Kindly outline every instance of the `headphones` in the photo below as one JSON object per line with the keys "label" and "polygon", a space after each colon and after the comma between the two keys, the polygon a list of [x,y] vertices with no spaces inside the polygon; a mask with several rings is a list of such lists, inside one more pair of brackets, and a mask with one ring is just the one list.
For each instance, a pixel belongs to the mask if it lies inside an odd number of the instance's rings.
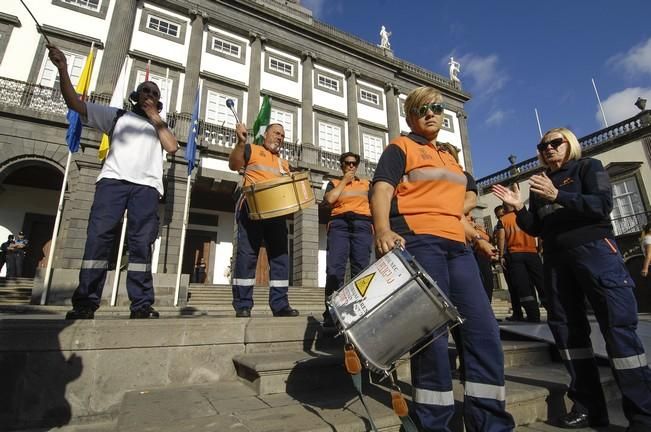
{"label": "headphones", "polygon": [[[128,98],[132,105],[137,105],[139,101],[139,97],[140,93],[138,90],[134,90],[136,91],[131,92]],[[163,107],[163,103],[159,101],[157,103],[157,109],[159,113],[162,111]],[[141,86],[137,87],[140,88]]]}

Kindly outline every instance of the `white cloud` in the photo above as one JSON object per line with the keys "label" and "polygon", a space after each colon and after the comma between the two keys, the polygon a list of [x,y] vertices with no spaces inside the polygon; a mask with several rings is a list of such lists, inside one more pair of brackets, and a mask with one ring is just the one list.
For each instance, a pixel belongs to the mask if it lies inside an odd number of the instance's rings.
{"label": "white cloud", "polygon": [[324,12],[326,0],[301,0],[301,5],[311,10],[315,18],[321,18]]}
{"label": "white cloud", "polygon": [[463,84],[465,78],[471,79],[471,91],[478,94],[478,96],[488,96],[498,91],[504,87],[509,79],[508,75],[504,69],[500,66],[498,56],[494,54],[483,57],[475,54],[467,54],[458,59],[461,65],[460,78]]}
{"label": "white cloud", "polygon": [[[651,88],[632,87],[634,88],[627,88],[619,92],[610,95],[606,100],[602,101],[606,119],[610,125],[614,124],[636,115],[640,112],[634,104],[639,96],[648,100],[647,109],[651,109]],[[605,127],[601,111],[597,105],[595,114],[595,118],[602,127]]]}
{"label": "white cloud", "polygon": [[507,112],[497,109],[499,110],[493,110],[486,120],[485,119],[485,124],[489,126],[499,126],[505,121],[508,114]]}
{"label": "white cloud", "polygon": [[636,76],[648,74],[651,74],[651,37],[648,40],[633,47],[627,52],[618,54],[610,58],[607,62],[610,65],[625,72],[631,76]]}

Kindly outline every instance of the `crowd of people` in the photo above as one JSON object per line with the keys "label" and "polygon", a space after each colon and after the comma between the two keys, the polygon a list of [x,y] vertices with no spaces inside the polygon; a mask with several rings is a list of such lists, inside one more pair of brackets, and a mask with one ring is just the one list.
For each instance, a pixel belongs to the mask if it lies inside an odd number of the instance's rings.
{"label": "crowd of people", "polygon": [[[617,248],[609,218],[613,199],[607,174],[599,161],[583,157],[574,133],[564,128],[548,130],[536,148],[544,170],[530,178],[529,208],[525,207],[517,185],[495,185],[492,192],[505,204],[496,210],[499,220],[494,240],[469,216],[477,201],[477,189],[472,176],[462,170],[455,147],[438,141],[445,105],[442,95],[432,87],[419,87],[410,92],[404,104],[410,134],[393,138],[380,157],[372,181],[357,176],[361,155],[346,151],[339,159],[342,176],[329,180],[323,198],[332,215],[327,229],[326,299],[344,284],[348,265],[351,279],[369,264],[374,248],[377,258],[400,245],[419,262],[466,319],[455,334],[463,370],[465,427],[469,431],[513,431],[514,419],[507,411],[503,355],[498,326],[490,305],[493,288],[491,262],[505,266],[513,308],[512,320],[540,321],[539,303],[547,308],[549,325],[571,378],[568,395],[574,403],[572,411],[558,420],[560,427],[607,426],[609,419],[589,336],[590,328],[584,299],[589,300],[603,334],[614,374],[623,395],[624,411],[630,423],[629,432],[651,430],[651,376],[641,342],[636,335],[637,313],[632,281]],[[156,318],[150,248],[158,231],[157,203],[162,191],[161,148],[172,154],[179,148],[174,136],[160,116],[160,90],[154,82],[141,82],[132,98],[136,102],[132,113],[79,100],[69,79],[65,54],[50,45],[50,58],[59,71],[61,91],[68,106],[81,114],[84,123],[111,134],[112,146],[97,182],[79,280],[67,319],[92,319],[100,301],[117,224],[126,210],[129,251],[127,286],[131,303],[131,318]],[[270,263],[269,302],[274,317],[298,317],[288,298],[289,274],[286,217],[252,218],[246,196],[241,195],[236,204],[237,248],[232,274],[233,307],[237,318],[251,317],[256,266],[261,246],[265,244]],[[414,417],[423,431],[445,430],[455,410],[447,338],[438,338],[411,357]],[[236,124],[237,143],[229,156],[229,168],[241,174],[244,187],[284,177],[293,170],[279,152],[286,136],[282,124],[267,125],[261,145],[249,143],[246,125]],[[333,317],[325,307],[323,326],[334,326]],[[196,279],[205,277],[205,265],[197,269]],[[651,239],[642,241],[651,248]]]}

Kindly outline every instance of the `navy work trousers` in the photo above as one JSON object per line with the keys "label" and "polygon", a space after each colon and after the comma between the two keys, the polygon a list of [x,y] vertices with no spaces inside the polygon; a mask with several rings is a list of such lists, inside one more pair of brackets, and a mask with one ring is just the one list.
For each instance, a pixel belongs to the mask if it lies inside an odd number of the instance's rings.
{"label": "navy work trousers", "polygon": [[637,305],[634,293],[634,284],[613,239],[599,239],[568,250],[560,250],[545,254],[544,265],[548,312],[548,322],[571,379],[567,396],[575,403],[575,410],[586,413],[595,418],[601,418],[608,413],[590,338],[590,327],[586,312],[585,297],[589,300],[604,338],[613,373],[621,392],[624,412],[629,421],[641,430],[651,430],[651,372],[648,367],[644,349],[636,333],[637,323]]}
{"label": "navy work trousers", "polygon": [[369,265],[373,238],[373,230],[371,221],[364,219],[342,218],[335,218],[328,223],[327,244],[326,277],[325,296],[326,300],[333,293],[343,285],[346,271],[347,262],[350,261],[350,273],[352,279]]}
{"label": "navy work trousers", "polygon": [[248,207],[244,201],[236,215],[238,227],[237,236],[237,250],[234,275],[232,283],[233,301],[233,306],[236,311],[244,308],[253,309],[253,290],[256,278],[256,268],[259,251],[263,241],[266,247],[270,268],[270,281],[269,304],[273,312],[278,312],[289,306],[287,291],[289,283],[288,276],[289,269],[288,254],[288,234],[285,217],[279,217],[263,220],[251,220],[248,215]]}
{"label": "navy work trousers", "polygon": [[[461,346],[457,347],[463,364],[465,385],[463,413],[466,430],[470,432],[494,432],[513,431],[515,421],[505,410],[504,365],[498,327],[488,299],[484,293],[477,265],[472,253],[463,243],[429,235],[405,235],[406,247],[458,309],[465,321],[460,327]],[[423,431],[449,431],[448,424],[454,413],[454,400],[448,352],[448,338],[446,333],[411,358],[411,367],[414,405],[415,413]]]}
{"label": "navy work trousers", "polygon": [[[543,274],[543,269],[541,259],[537,253],[527,252],[509,252],[509,270],[510,283],[514,285],[521,305],[525,310],[527,314],[527,319],[539,320],[540,314],[538,299],[545,305]],[[536,295],[536,289],[538,293],[538,298]]]}
{"label": "navy work trousers", "polygon": [[102,179],[97,183],[87,230],[87,238],[79,278],[79,284],[72,297],[73,306],[96,309],[99,307],[108,267],[115,242],[119,240],[120,232],[119,227],[126,209],[128,210],[127,223],[127,237],[129,262],[127,270],[127,289],[132,311],[146,308],[154,303],[154,291],[151,265],[153,244],[157,236],[159,223],[158,212],[159,193],[155,188],[115,179]]}

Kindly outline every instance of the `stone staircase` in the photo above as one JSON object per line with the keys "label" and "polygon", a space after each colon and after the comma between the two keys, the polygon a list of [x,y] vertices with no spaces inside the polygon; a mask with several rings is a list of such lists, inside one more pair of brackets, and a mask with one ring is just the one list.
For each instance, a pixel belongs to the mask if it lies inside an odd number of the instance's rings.
{"label": "stone staircase", "polygon": [[[370,430],[362,407],[343,367],[342,340],[320,326],[315,317],[285,318],[250,318],[246,324],[245,351],[232,357],[238,379],[221,381],[211,384],[158,389],[152,388],[129,392],[124,396],[117,420],[117,431],[131,430],[180,432],[205,430],[216,431],[297,431],[363,431]],[[545,343],[505,339],[503,343],[507,382],[507,407],[519,427],[545,421],[563,414],[567,408],[565,397],[567,376],[561,363],[554,361],[554,351]],[[400,420],[393,414],[386,383],[366,372],[364,378],[366,400],[376,425],[380,431],[399,431]],[[608,400],[615,400],[620,397],[614,381],[607,367],[601,367],[602,381]],[[396,371],[405,395],[411,394],[408,364],[404,364]],[[454,392],[458,406],[463,401],[463,386],[455,379]],[[453,431],[462,431],[462,421],[457,415],[451,425]],[[547,424],[543,430],[557,430]],[[451,341],[450,352],[454,358],[454,347]]]}
{"label": "stone staircase", "polygon": [[14,305],[29,304],[33,287],[33,279],[29,278],[0,278],[0,305]]}

